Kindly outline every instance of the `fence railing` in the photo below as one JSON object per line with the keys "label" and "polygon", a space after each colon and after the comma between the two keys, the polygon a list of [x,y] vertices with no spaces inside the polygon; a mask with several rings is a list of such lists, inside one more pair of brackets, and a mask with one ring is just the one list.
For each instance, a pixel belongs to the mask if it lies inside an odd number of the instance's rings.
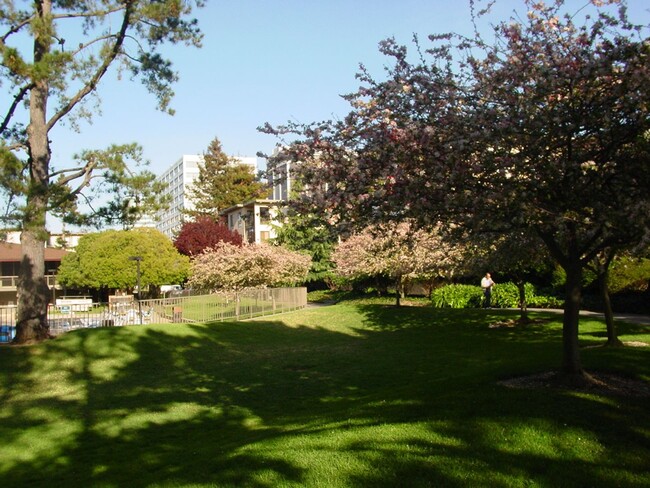
{"label": "fence railing", "polygon": [[[55,335],[72,330],[87,328],[134,325],[157,323],[198,323],[231,320],[243,320],[301,309],[307,305],[307,295],[306,288],[274,288],[247,290],[236,292],[222,292],[205,295],[178,297],[107,304],[96,303],[88,310],[63,309],[52,305],[48,308],[48,322],[51,334]],[[9,342],[15,334],[15,306],[0,307],[0,342]]]}

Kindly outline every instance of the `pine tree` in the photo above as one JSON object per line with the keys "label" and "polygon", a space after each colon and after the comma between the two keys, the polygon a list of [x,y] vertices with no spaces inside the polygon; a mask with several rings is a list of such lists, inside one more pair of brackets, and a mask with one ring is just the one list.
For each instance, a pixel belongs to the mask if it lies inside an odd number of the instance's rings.
{"label": "pine tree", "polygon": [[267,194],[266,187],[258,180],[256,176],[247,165],[239,163],[236,158],[231,157],[224,153],[220,140],[215,137],[204,154],[204,162],[199,167],[199,174],[190,191],[190,195],[196,207],[186,213],[193,217],[208,215],[214,218],[223,210],[237,204],[263,197]]}

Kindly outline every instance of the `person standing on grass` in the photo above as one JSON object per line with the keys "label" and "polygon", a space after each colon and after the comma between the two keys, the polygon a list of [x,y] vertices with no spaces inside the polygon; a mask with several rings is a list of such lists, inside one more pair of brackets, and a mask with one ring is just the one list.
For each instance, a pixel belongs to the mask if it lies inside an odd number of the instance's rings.
{"label": "person standing on grass", "polygon": [[486,273],[485,277],[482,278],[481,282],[481,286],[483,290],[484,298],[484,308],[490,308],[491,304],[491,292],[492,288],[495,284],[491,277],[490,273]]}

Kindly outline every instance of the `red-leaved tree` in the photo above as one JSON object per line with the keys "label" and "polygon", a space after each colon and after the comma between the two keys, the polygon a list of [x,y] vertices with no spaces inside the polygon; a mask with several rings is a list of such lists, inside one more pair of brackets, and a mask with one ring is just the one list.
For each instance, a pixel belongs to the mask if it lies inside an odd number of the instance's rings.
{"label": "red-leaved tree", "polygon": [[243,241],[241,235],[235,231],[231,231],[224,223],[216,221],[210,217],[206,216],[202,216],[193,221],[189,221],[184,223],[174,241],[174,245],[180,253],[191,257],[195,257],[207,249],[212,248],[222,242],[230,243],[236,246],[241,246]]}

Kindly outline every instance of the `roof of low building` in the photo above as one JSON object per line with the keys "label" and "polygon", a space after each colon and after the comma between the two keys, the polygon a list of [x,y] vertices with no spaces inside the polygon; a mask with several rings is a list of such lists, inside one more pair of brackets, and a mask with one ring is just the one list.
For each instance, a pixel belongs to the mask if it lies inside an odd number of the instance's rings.
{"label": "roof of low building", "polygon": [[261,205],[276,206],[285,202],[283,200],[265,199],[255,199],[242,203],[234,205],[223,210],[219,212],[219,215],[223,216],[236,210],[244,208],[250,208],[256,205]]}
{"label": "roof of low building", "polygon": [[[0,242],[0,262],[20,262],[22,259],[22,246],[18,244],[4,242]],[[60,261],[64,256],[68,254],[68,251],[62,249],[46,247],[45,250],[45,261]]]}

